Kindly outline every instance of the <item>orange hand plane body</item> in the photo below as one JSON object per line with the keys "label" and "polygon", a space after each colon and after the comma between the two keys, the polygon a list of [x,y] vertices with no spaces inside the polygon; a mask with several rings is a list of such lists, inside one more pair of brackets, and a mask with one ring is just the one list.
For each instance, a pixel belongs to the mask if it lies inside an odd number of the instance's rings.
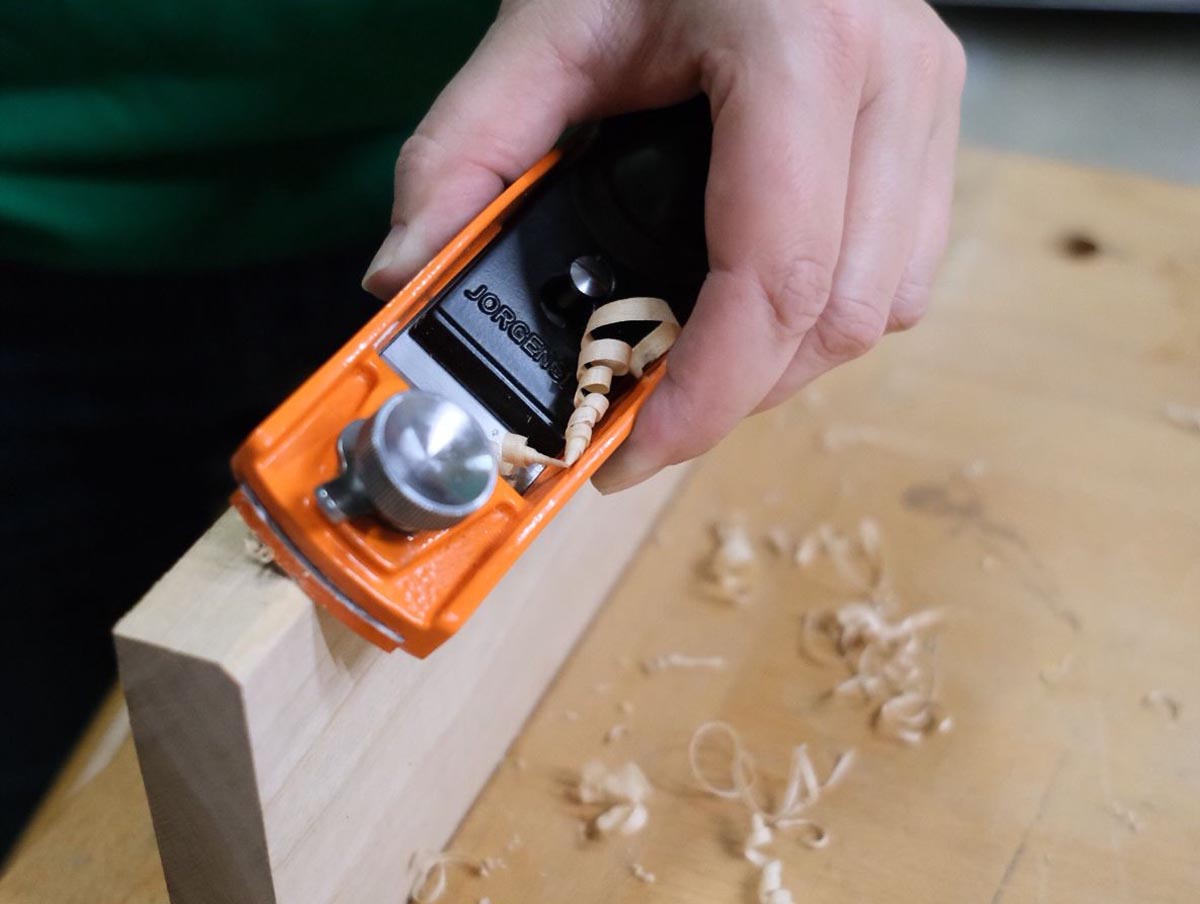
{"label": "orange hand plane body", "polygon": [[[568,468],[529,466],[500,477],[497,458],[502,438],[516,433],[549,457],[560,455],[575,392],[580,336],[595,307],[631,295],[662,297],[684,321],[707,268],[703,232],[703,189],[708,156],[707,109],[695,102],[606,121],[574,144],[546,155],[473,220],[395,297],[249,436],[233,457],[234,506],[274,555],[274,561],[318,603],[375,645],[425,657],[459,629],[543,528],[628,435],[640,406],[663,373],[664,360],[652,365],[639,380],[627,376],[612,385],[611,403],[582,456]],[[614,326],[629,341],[637,341],[640,324]]]}

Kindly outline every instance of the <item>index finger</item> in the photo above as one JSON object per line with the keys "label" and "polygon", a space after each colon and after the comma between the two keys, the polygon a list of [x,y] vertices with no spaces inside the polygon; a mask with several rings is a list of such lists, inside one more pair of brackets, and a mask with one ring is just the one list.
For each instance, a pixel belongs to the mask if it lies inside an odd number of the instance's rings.
{"label": "index finger", "polygon": [[708,81],[714,121],[713,146],[705,204],[710,271],[684,330],[669,354],[665,376],[645,404],[630,436],[596,476],[597,488],[611,493],[642,481],[666,465],[689,459],[709,449],[755,408],[782,375],[827,302],[840,247],[852,135],[862,85],[832,84],[818,72],[803,72],[821,55],[792,53],[772,62],[715,73]]}

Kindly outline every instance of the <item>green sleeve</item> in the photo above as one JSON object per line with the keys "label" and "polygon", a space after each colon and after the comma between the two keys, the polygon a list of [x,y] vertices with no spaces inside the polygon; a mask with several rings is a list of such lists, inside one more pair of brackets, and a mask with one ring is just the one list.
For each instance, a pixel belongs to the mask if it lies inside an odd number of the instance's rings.
{"label": "green sleeve", "polygon": [[0,0],[0,259],[109,271],[157,271],[211,268],[284,258],[381,236],[386,231],[394,161],[399,145],[444,83],[465,60],[495,14],[495,0],[265,0]]}

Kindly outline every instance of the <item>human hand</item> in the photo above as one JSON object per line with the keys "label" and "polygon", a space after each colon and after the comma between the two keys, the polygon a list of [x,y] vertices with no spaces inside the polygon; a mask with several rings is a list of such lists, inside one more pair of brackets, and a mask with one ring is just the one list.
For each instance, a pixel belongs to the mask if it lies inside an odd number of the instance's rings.
{"label": "human hand", "polygon": [[601,491],[619,490],[711,448],[746,415],[774,406],[832,367],[865,353],[889,330],[907,329],[921,319],[947,236],[965,59],[960,43],[922,0],[509,0],[470,60],[444,90],[398,155],[392,228],[363,281],[369,292],[389,298],[481,209],[552,146],[567,125],[637,109],[670,105],[704,91],[710,102],[715,133],[705,203],[710,270],[690,319],[669,355],[667,373],[641,410],[632,434],[595,477]]}

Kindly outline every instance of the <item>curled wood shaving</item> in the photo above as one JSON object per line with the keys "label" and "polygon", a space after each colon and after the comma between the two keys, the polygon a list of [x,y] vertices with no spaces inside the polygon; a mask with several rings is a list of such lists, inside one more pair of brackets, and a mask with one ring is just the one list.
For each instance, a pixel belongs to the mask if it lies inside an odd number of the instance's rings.
{"label": "curled wood shaving", "polygon": [[745,527],[741,523],[731,522],[714,525],[716,545],[706,564],[706,572],[710,582],[707,589],[721,600],[742,606],[748,602],[751,589],[752,567],[756,559],[753,542]]}
{"label": "curled wood shaving", "polygon": [[812,533],[803,538],[796,550],[793,561],[802,568],[807,568],[815,562],[821,550],[821,539],[816,533]]}
{"label": "curled wood shaving", "polygon": [[942,713],[938,704],[925,694],[916,692],[905,692],[892,697],[883,703],[876,712],[875,721],[876,729],[883,735],[910,745],[918,744],[927,735],[934,732],[943,733],[949,732],[953,726],[953,720]]}
{"label": "curled wood shaving", "polygon": [[1045,667],[1039,671],[1039,680],[1048,687],[1059,684],[1066,676],[1072,668],[1074,659],[1071,654],[1066,654],[1054,665]]}
{"label": "curled wood shaving", "polygon": [[[819,780],[805,744],[797,745],[792,751],[787,782],[774,807],[769,807],[760,801],[756,788],[758,780],[754,758],[744,747],[736,730],[726,722],[710,721],[699,726],[693,734],[688,750],[689,762],[694,779],[703,790],[717,797],[740,800],[752,813],[759,815],[765,827],[784,828],[800,826],[799,815],[817,801],[822,793],[842,779],[853,761],[853,750],[839,754],[825,782]],[[704,746],[716,737],[725,737],[729,751],[729,775],[725,782],[713,782],[704,772],[700,763],[700,755]],[[752,838],[757,826],[752,826]]]}
{"label": "curled wood shaving", "polygon": [[[576,373],[578,384],[574,399],[575,409],[568,421],[565,433],[565,446],[562,459],[555,459],[532,448],[524,436],[506,433],[500,445],[500,474],[509,477],[518,470],[533,464],[558,467],[568,467],[580,458],[590,443],[595,426],[611,405],[608,396],[613,378],[629,374],[640,379],[645,368],[668,351],[682,329],[669,305],[661,298],[633,297],[609,302],[598,307],[589,318],[583,335]],[[595,333],[605,327],[636,322],[653,323],[651,330],[633,346],[618,338],[596,338]]]}
{"label": "curled wood shaving", "polygon": [[[822,793],[840,782],[853,762],[853,750],[838,755],[828,777],[822,782],[818,778],[804,743],[793,748],[787,783],[775,806],[769,809],[760,801],[755,788],[758,778],[752,755],[745,749],[736,730],[727,723],[714,721],[700,725],[693,734],[689,748],[689,763],[694,779],[703,790],[717,797],[740,800],[750,811],[750,829],[743,845],[743,857],[760,870],[758,896],[759,904],[793,904],[792,894],[782,886],[782,864],[761,849],[772,842],[776,831],[799,830],[799,842],[807,847],[817,849],[829,844],[829,835],[819,824],[801,814],[818,800]],[[726,740],[729,752],[729,778],[722,782],[713,782],[704,772],[700,764],[701,747],[718,737]]]}
{"label": "curled wood shaving", "polygon": [[720,670],[725,668],[727,663],[723,656],[694,656],[676,652],[657,655],[642,662],[643,671],[647,674],[653,674],[665,671],[669,669],[697,669]]}
{"label": "curled wood shaving", "polygon": [[652,884],[656,882],[656,877],[654,873],[646,869],[642,864],[635,862],[630,865],[630,869],[633,876],[638,880],[647,884]]}
{"label": "curled wood shaving", "polygon": [[1163,408],[1163,414],[1170,422],[1183,429],[1200,432],[1200,406],[1193,407],[1169,401]]}
{"label": "curled wood shaving", "polygon": [[[862,519],[855,543],[823,524],[816,532],[822,547],[846,577],[854,577],[860,587],[870,587],[870,598],[817,614],[805,613],[801,621],[801,652],[819,665],[840,661],[851,674],[832,689],[832,695],[856,697],[875,706],[871,723],[880,734],[906,744],[915,744],[930,733],[946,733],[954,724],[934,700],[934,679],[929,645],[923,635],[942,621],[940,612],[926,609],[897,619],[884,610],[890,602],[882,556],[882,533],[874,519]],[[864,561],[869,571],[863,573],[855,562]]]}
{"label": "curled wood shaving", "polygon": [[527,437],[518,434],[506,433],[501,440],[499,451],[499,472],[501,476],[508,477],[520,470],[534,464],[555,467],[565,467],[565,462],[540,453],[529,445]]}
{"label": "curled wood shaving", "polygon": [[502,857],[484,857],[475,865],[475,870],[478,876],[482,878],[486,878],[494,871],[507,868],[507,864]]}
{"label": "curled wood shaving", "polygon": [[1137,834],[1141,832],[1144,826],[1138,815],[1132,810],[1115,801],[1110,803],[1110,813],[1116,818],[1123,822],[1132,833]]}
{"label": "curled wood shaving", "polygon": [[931,648],[922,636],[942,621],[941,613],[935,610],[923,610],[898,619],[889,618],[875,603],[849,603],[834,610],[813,615],[805,612],[800,630],[800,650],[819,665],[840,659],[851,675],[832,689],[833,696],[851,696],[875,706],[872,723],[880,734],[908,744],[918,743],[924,736],[953,729],[953,723],[934,699],[934,675],[931,663]]}
{"label": "curled wood shaving", "polygon": [[872,518],[862,518],[857,527],[854,536],[843,534],[824,521],[801,540],[794,557],[795,563],[802,568],[810,568],[822,554],[828,558],[842,579],[859,591],[867,594],[870,599],[883,602],[889,595],[884,564],[882,530],[878,522]]}
{"label": "curled wood shaving", "polygon": [[587,831],[594,837],[617,833],[628,835],[637,833],[647,824],[649,814],[645,802],[652,789],[649,781],[635,763],[629,762],[619,769],[611,770],[599,761],[593,760],[584,765],[575,797],[583,804],[600,804],[605,808],[591,821]]}
{"label": "curled wood shaving", "polygon": [[[645,367],[667,352],[679,334],[680,326],[670,307],[662,298],[635,297],[612,301],[598,307],[589,318],[585,328],[576,373],[578,385],[574,400],[575,410],[568,422],[564,459],[569,465],[577,460],[589,445],[595,423],[602,417],[609,405],[608,394],[614,377],[630,374],[637,378],[641,377]],[[606,327],[633,322],[649,322],[654,324],[653,328],[633,346],[617,338],[597,339],[595,333]]]}
{"label": "curled wood shaving", "polygon": [[777,859],[766,860],[761,869],[757,892],[759,904],[794,904],[794,898],[790,891],[782,887],[782,862]]}
{"label": "curled wood shaving", "polygon": [[606,732],[603,739],[605,744],[610,744],[619,740],[628,733],[628,726],[623,723],[616,723],[609,728]]}
{"label": "curled wood shaving", "polygon": [[1182,704],[1179,700],[1163,689],[1153,689],[1145,694],[1142,699],[1142,705],[1146,707],[1160,710],[1172,722],[1178,721],[1182,711]]}
{"label": "curled wood shaving", "polygon": [[411,859],[410,865],[415,877],[409,891],[409,900],[415,904],[432,904],[440,899],[445,892],[447,884],[447,866],[457,864],[471,870],[480,876],[486,876],[494,869],[502,867],[504,862],[498,858],[486,858],[479,860],[450,852],[415,851]]}

